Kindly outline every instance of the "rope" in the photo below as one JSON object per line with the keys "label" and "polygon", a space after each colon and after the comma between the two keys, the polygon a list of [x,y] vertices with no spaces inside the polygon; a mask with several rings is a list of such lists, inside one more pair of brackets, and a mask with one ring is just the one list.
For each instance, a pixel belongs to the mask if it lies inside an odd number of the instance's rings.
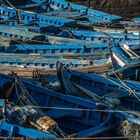
{"label": "rope", "polygon": [[60,28],[60,29],[65,31],[74,39],[76,39],[70,31],[66,29],[58,27]]}
{"label": "rope", "polygon": [[[36,105],[36,102],[33,98],[28,92],[26,88],[23,84],[21,80],[20,82],[20,79],[16,79],[15,87],[16,89],[16,94],[18,98],[18,99],[22,105],[23,109],[27,108],[26,107],[25,103],[26,104],[29,104],[31,109],[32,107],[30,106],[35,105]],[[53,130],[49,130],[50,132],[55,134],[56,135],[57,135],[55,131],[55,130],[58,131],[63,138],[66,138],[65,134],[58,126]],[[35,111],[37,111],[40,115],[41,116],[46,116],[44,112],[38,108],[37,107]],[[19,86],[21,91],[20,95],[17,88],[17,86],[18,86]],[[36,124],[39,128],[40,126],[34,122],[32,123],[34,124]],[[25,112],[29,115],[31,114],[29,112]],[[49,119],[51,118],[47,116]],[[32,122],[32,121],[30,122],[31,124]]]}
{"label": "rope", "polygon": [[112,71],[120,82],[125,86],[123,87],[126,87],[128,91],[134,95],[139,102],[140,102],[140,98],[136,95],[136,92],[126,85],[119,77],[116,73],[115,71]]}
{"label": "rope", "polygon": [[132,54],[133,55],[138,59],[140,59],[140,56],[136,54],[133,50],[129,48],[128,50],[123,47],[121,47],[125,52],[130,53],[130,56]]}
{"label": "rope", "polygon": [[7,0],[5,1],[14,9],[18,12],[18,16],[20,23],[22,23],[22,19],[20,14],[20,10],[18,9]]}
{"label": "rope", "polygon": [[[123,86],[123,88],[127,90],[128,92],[133,94],[136,99],[140,102],[140,98],[136,95],[136,92],[126,85],[119,77],[115,71],[115,69],[112,63],[111,64],[113,68],[112,72],[114,73],[116,77],[120,82]],[[114,82],[116,83],[115,80]],[[108,79],[109,79],[109,78],[108,77]],[[111,80],[111,79],[110,78],[110,80]]]}
{"label": "rope", "polygon": [[121,110],[116,110],[118,109],[114,110],[106,110],[94,109],[80,108],[68,108],[60,107],[56,107],[50,106],[52,107],[44,106],[37,106],[27,105],[29,106],[25,105],[24,107],[22,106],[16,106],[18,107],[22,109],[22,108],[26,107],[27,108],[32,108],[30,107],[34,108],[47,109],[65,110],[67,110],[71,111],[69,110],[74,111],[72,110],[81,111],[86,111],[99,112],[103,112],[118,113],[125,113],[123,112],[130,113],[138,113],[139,115],[139,112],[137,111]]}
{"label": "rope", "polygon": [[101,75],[107,79],[120,87],[125,88],[123,89],[128,90],[126,87],[122,86],[118,83],[114,81],[112,79],[111,80],[109,76],[109,79],[107,76]]}

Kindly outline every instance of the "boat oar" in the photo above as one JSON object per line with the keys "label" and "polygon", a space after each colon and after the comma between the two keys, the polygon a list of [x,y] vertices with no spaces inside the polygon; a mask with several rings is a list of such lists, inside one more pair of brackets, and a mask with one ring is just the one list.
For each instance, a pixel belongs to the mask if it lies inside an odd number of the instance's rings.
{"label": "boat oar", "polygon": [[73,82],[71,83],[79,90],[85,94],[89,97],[95,100],[96,101],[103,102],[109,105],[110,106],[112,106],[120,104],[119,96],[118,98],[116,95],[116,98],[111,98],[111,95],[110,97],[108,93],[108,96],[99,96],[93,92],[77,84]]}
{"label": "boat oar", "polygon": [[100,96],[99,96],[96,94],[85,88],[84,88],[81,86],[73,82],[72,83],[77,89],[81,91],[89,97],[97,101],[101,101],[103,98]]}

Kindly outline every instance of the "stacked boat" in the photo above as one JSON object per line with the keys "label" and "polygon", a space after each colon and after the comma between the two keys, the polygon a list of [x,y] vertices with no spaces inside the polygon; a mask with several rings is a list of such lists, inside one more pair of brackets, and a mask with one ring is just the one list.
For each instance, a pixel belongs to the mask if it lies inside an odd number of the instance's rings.
{"label": "stacked boat", "polygon": [[18,1],[4,0],[0,6],[0,139],[10,138],[57,139],[130,139],[138,140],[140,136],[140,52],[139,17],[132,20],[126,20],[119,16],[113,15],[85,7],[81,5],[77,5],[64,0],[36,0]]}

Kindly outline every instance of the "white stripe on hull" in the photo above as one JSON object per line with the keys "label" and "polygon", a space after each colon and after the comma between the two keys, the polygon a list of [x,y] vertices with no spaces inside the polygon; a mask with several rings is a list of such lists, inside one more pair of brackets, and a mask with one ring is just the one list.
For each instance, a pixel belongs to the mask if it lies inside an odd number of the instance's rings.
{"label": "white stripe on hull", "polygon": [[122,68],[123,66],[124,68],[125,64],[114,52],[113,55],[114,58]]}

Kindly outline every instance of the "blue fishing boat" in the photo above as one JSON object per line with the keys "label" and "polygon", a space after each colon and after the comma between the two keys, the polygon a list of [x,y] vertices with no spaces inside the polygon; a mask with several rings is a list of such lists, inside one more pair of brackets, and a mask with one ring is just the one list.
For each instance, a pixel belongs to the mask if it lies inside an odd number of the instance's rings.
{"label": "blue fishing boat", "polygon": [[[134,53],[138,51],[136,51],[134,52],[128,45],[124,44],[123,46],[119,47],[111,47],[110,49],[111,59],[112,65],[116,74],[117,74],[122,78],[126,79],[127,78],[135,80],[140,80],[140,75],[139,77],[140,71],[140,56],[136,53]],[[110,72],[109,75],[114,75],[114,72]]]}
{"label": "blue fishing boat", "polygon": [[[34,23],[34,25],[36,24],[41,27],[44,27],[50,25],[54,25],[58,27],[65,27],[66,25],[67,29],[69,27],[73,28],[76,27],[76,28],[82,26],[86,28],[86,24],[81,23],[81,21],[72,20],[67,18],[63,18],[64,16],[64,14],[61,14],[63,15],[59,17],[57,14],[54,16],[53,16],[54,14],[47,15],[43,13],[44,14],[37,14],[26,11],[26,12],[21,11],[20,15],[21,19],[23,25],[29,24],[29,25]],[[9,17],[9,20],[3,21],[3,23],[9,25],[14,26],[19,24],[19,17],[17,17],[17,11],[13,9],[9,8],[1,7],[1,17],[4,18],[6,16],[10,16],[5,18],[8,19]],[[135,38],[136,40],[135,36],[130,34],[131,35],[123,34],[125,35],[120,35],[120,40],[124,39]],[[113,34],[109,35],[105,34],[106,38],[111,38],[116,39],[117,35],[114,36]],[[78,38],[82,38],[86,39],[90,38],[87,36],[82,36]],[[79,35],[80,30],[79,32],[74,32],[74,34],[78,35],[76,34],[78,33]],[[91,39],[89,40],[94,40],[94,37],[90,37]],[[85,31],[82,31],[84,32],[80,34],[85,34]],[[62,11],[60,12],[58,12],[58,14],[62,13]],[[64,11],[65,14],[68,11]],[[100,18],[98,22],[102,20]],[[92,19],[94,20],[93,16],[92,18],[90,17]],[[87,31],[88,34],[91,33]],[[73,16],[73,13],[70,15]],[[69,32],[71,31],[67,31],[67,33]],[[105,14],[103,17],[104,18]],[[66,31],[65,28],[64,30]],[[67,13],[66,15],[68,15]],[[16,19],[15,17],[16,15]],[[110,20],[109,18],[108,20]],[[93,32],[92,34],[94,34]]]}
{"label": "blue fishing boat", "polygon": [[3,120],[0,120],[0,125],[1,123],[0,130],[0,135],[1,139],[4,139],[15,138],[15,137],[19,139],[25,138],[29,137],[27,138],[39,139],[37,138],[41,139],[45,138],[46,139],[53,139],[58,138],[55,135],[39,131],[34,129],[22,127],[20,126],[11,124]]}
{"label": "blue fishing boat", "polygon": [[71,54],[69,53],[75,54],[73,53],[80,54],[84,54],[100,52],[105,49],[107,48],[107,44],[99,44],[103,47],[100,48],[100,46],[98,44],[96,45],[85,46],[81,44],[56,44],[52,45],[36,44],[14,44],[16,45],[11,45],[7,47],[5,47],[5,52],[8,53],[26,54],[54,54],[58,55],[56,54],[65,54],[63,53]]}
{"label": "blue fishing boat", "polygon": [[68,68],[64,65],[58,62],[57,65],[57,67],[58,77],[63,89],[64,93],[67,94],[83,97],[85,97],[89,99],[97,98],[105,100],[110,103],[118,106],[119,105],[127,108],[131,108],[133,110],[138,110],[139,112],[139,107],[140,105],[138,100],[137,97],[139,98],[140,96],[140,84],[139,82],[127,80],[123,81],[113,78],[115,79],[105,76],[104,76],[93,74],[88,74],[86,73],[73,71]]}
{"label": "blue fishing boat", "polygon": [[[86,30],[76,30],[67,28],[66,30],[65,28],[58,34],[57,35],[57,36],[66,37],[72,37],[77,39],[91,41],[95,41],[102,40],[103,42],[116,41],[121,41],[119,42],[124,41],[137,40],[139,39],[139,35],[137,35],[130,33],[111,33],[107,32],[109,33],[101,32],[102,31],[98,32]],[[61,30],[59,29],[61,28],[57,27],[58,30]]]}
{"label": "blue fishing boat", "polygon": [[41,55],[45,57],[46,55],[46,57],[50,55],[52,56],[54,55],[66,57],[67,56],[73,56],[73,58],[79,55],[79,58],[83,56],[83,58],[87,58],[93,57],[95,59],[105,59],[109,57],[109,50],[108,52],[109,43],[104,43],[92,45],[73,44],[72,44],[71,43],[67,44],[51,44],[53,45],[45,44],[15,44],[5,47],[4,51],[2,50],[4,53],[5,51],[5,55],[9,53],[14,54],[28,54]]}
{"label": "blue fishing boat", "polygon": [[[140,103],[139,105],[140,91],[140,83],[135,81],[124,81],[120,82],[119,80],[103,76],[92,74],[88,74],[80,72],[76,72],[66,68],[66,66],[62,66],[59,62],[58,65],[58,77],[65,93],[66,94],[71,94],[75,96],[79,96],[84,98],[88,98],[90,100],[101,101],[103,104],[103,102],[107,104],[112,108],[112,107],[116,110],[110,110],[112,113],[112,124],[116,124],[114,125],[116,126],[112,128],[112,134],[113,132],[115,136],[119,134],[124,136],[126,137],[132,134],[128,129],[128,128],[132,128],[138,126],[139,128],[139,120],[137,120],[139,115],[139,111]],[[133,132],[133,137],[134,136],[136,136],[136,132]],[[113,128],[117,128],[116,129],[115,132]],[[137,112],[133,111],[131,110],[136,110]],[[135,123],[136,119],[138,123]],[[124,133],[127,131],[129,133]],[[139,129],[135,129],[136,131]]]}
{"label": "blue fishing boat", "polygon": [[[86,24],[83,22],[70,19],[62,17],[58,17],[49,15],[34,13],[29,11],[18,11],[10,7],[0,7],[0,16],[2,20],[1,24],[2,23],[9,25],[14,26],[22,24],[26,25],[27,24],[32,23],[36,24],[40,26],[55,25],[59,27],[72,27],[77,28],[75,27],[82,28],[87,28],[87,29],[91,28],[90,25],[91,23],[87,21]],[[19,15],[16,14],[19,13]]]}
{"label": "blue fishing boat", "polygon": [[[43,2],[46,2],[44,1],[32,1],[29,3],[35,3],[39,4],[44,3],[44,5],[46,9],[47,12],[48,8],[47,10],[48,6],[49,3],[49,6],[51,9],[52,11],[52,9],[56,11],[57,10],[62,10],[67,9],[67,10],[71,9],[79,13],[82,13],[84,15],[89,15],[91,19],[92,17],[92,19],[95,18],[100,20],[98,22],[104,23],[112,21],[120,20],[122,18],[119,16],[111,15],[103,12],[91,9],[88,8],[84,6],[71,3],[68,2],[64,0],[50,0],[49,2],[48,0],[48,4]],[[15,4],[17,3],[18,5],[19,1],[18,4],[16,1]]]}
{"label": "blue fishing boat", "polygon": [[[11,84],[10,91],[12,92],[11,88],[12,89],[15,89],[16,93],[19,92],[24,92],[24,94],[23,96],[18,94],[17,95],[20,103],[18,104],[19,106],[16,105],[16,102],[14,102],[7,104],[6,100],[1,101],[1,117],[6,120],[9,124],[7,124],[7,127],[14,128],[16,129],[10,130],[8,131],[5,127],[5,136],[7,132],[10,132],[11,136],[15,134],[15,136],[19,134],[20,138],[22,133],[23,134],[25,135],[22,136],[26,137],[29,135],[33,138],[36,137],[41,137],[41,133],[42,134],[42,138],[46,137],[49,138],[64,137],[65,134],[63,132],[58,126],[56,122],[52,119],[44,114],[41,110],[32,108],[31,106],[35,104],[31,98],[30,99],[27,97],[23,97],[26,94],[26,96],[30,96],[25,89],[21,82],[20,81],[20,86]],[[10,77],[7,77],[3,75],[1,75],[1,80],[3,79],[4,81],[1,86],[1,90],[3,87],[3,86],[7,86],[8,83],[12,81],[13,82],[15,82],[14,79],[10,79]],[[8,99],[10,94],[9,93],[11,92],[5,92],[5,95],[3,94],[2,93],[0,98],[4,99]],[[20,105],[24,105],[22,104],[30,106],[29,108],[23,107],[19,107]],[[31,134],[26,134],[25,133],[28,129],[29,127],[29,132],[31,132]],[[24,132],[14,132],[19,129],[23,131]],[[36,135],[32,136],[34,131],[35,133],[36,131]],[[40,133],[37,131],[38,130],[40,131]],[[2,125],[2,129],[4,129],[3,127]],[[22,96],[22,99],[20,97]],[[22,127],[26,127],[26,128],[24,128]],[[30,128],[35,128],[33,129]],[[35,130],[36,128],[37,130]],[[43,133],[44,131],[44,135]],[[7,135],[8,137],[8,134]]]}
{"label": "blue fishing boat", "polygon": [[27,0],[26,2],[24,1],[20,1],[20,2],[17,0],[13,0],[15,1],[8,0],[10,1],[4,1],[3,3],[6,5],[10,6],[14,6],[18,8],[19,9],[25,10],[29,10],[35,12],[39,12],[37,11],[42,12],[48,10],[50,10],[50,7],[47,1],[46,0],[42,1],[42,0],[41,1],[37,0]]}
{"label": "blue fishing boat", "polygon": [[[133,25],[135,30],[139,28],[139,22],[137,17],[134,22],[129,21],[127,25],[125,21],[121,21],[122,17],[91,9],[85,6],[79,5],[63,0],[29,0],[25,1],[11,0],[6,0],[0,6],[0,60],[0,73],[9,71],[8,75],[0,74],[0,136],[3,137],[37,138],[52,139],[76,139],[80,138],[91,139],[109,139],[110,135],[113,140],[118,136],[123,136],[120,138],[131,138],[133,135],[135,139],[140,137],[140,118],[140,82],[129,80],[128,79],[140,80],[140,68],[139,56],[140,52],[139,45],[139,36],[138,29],[136,34],[131,32]],[[113,69],[108,72],[108,70],[103,70],[109,56],[109,52],[111,57]],[[19,78],[15,72],[20,73],[23,79]],[[53,85],[58,86],[59,90],[54,89]],[[25,73],[32,78],[26,79]],[[109,31],[110,27],[113,31]],[[49,77],[46,75],[54,75]],[[83,73],[85,71],[89,73]],[[58,78],[56,77],[56,71]]]}
{"label": "blue fishing boat", "polygon": [[[36,23],[40,26],[52,25],[61,26],[65,26],[66,23],[66,26],[71,25],[76,24],[76,21],[71,19],[66,19],[62,17],[61,18],[53,16],[49,16],[41,14],[35,13],[28,11],[19,11],[19,12],[16,10],[10,7],[0,7],[0,12],[1,10],[0,15],[1,19],[3,19],[2,23],[13,26],[17,25],[22,24]],[[18,12],[19,14],[19,15],[17,14]]]}
{"label": "blue fishing boat", "polygon": [[76,30],[78,31],[74,30],[72,30],[70,31],[74,34],[73,35],[78,37],[83,40],[92,40],[90,41],[95,40],[106,40],[108,39],[116,41],[131,40],[138,40],[138,37],[140,36],[136,35],[127,33],[128,34],[122,33],[111,33],[97,32],[82,30]]}
{"label": "blue fishing boat", "polygon": [[[7,66],[11,67],[11,66],[15,67],[19,68],[17,67],[26,68],[44,68],[48,70],[55,70],[56,68],[56,62],[59,60],[64,63],[69,65],[73,68],[85,68],[91,66],[99,66],[104,65],[107,61],[107,59],[95,60],[94,64],[93,62],[94,60],[87,59],[87,60],[70,59],[62,58],[58,57],[54,58],[52,57],[48,58],[42,57],[43,58],[39,57],[38,59],[37,55],[35,58],[33,55],[27,56],[22,55],[18,54],[12,54],[14,55],[10,54],[9,55],[7,54],[1,54],[0,61],[0,65],[3,66]],[[100,63],[99,65],[97,64]]]}
{"label": "blue fishing boat", "polygon": [[78,12],[81,13],[88,15],[90,15],[92,17],[98,18],[103,20],[108,21],[120,20],[121,18],[121,17],[113,15],[112,16],[109,14],[99,11],[91,9],[88,8],[84,6],[71,3],[69,3],[64,0],[63,1],[57,0],[51,0],[50,3],[51,5],[56,7],[55,10],[58,10],[64,7],[65,5],[69,8],[73,9]]}
{"label": "blue fishing boat", "polygon": [[[22,44],[22,40],[25,41],[29,40],[33,42],[31,43],[38,43],[49,44],[47,43],[52,44],[64,44],[68,43],[73,44],[71,43],[80,44],[87,45],[91,45],[99,43],[101,43],[104,41],[94,41],[96,42],[90,41],[82,40],[67,38],[54,36],[41,34],[39,33],[32,32],[29,30],[23,27],[23,28],[19,26],[17,27],[18,26],[13,26],[1,25],[0,28],[0,35],[3,37],[7,37],[9,40],[13,40],[17,41],[14,39],[19,39],[18,43],[18,45],[20,41]],[[40,38],[41,35],[41,40],[39,40]]]}
{"label": "blue fishing boat", "polygon": [[[132,124],[128,126],[134,126],[138,126],[140,121],[138,117],[138,113],[134,112],[128,110],[124,112],[124,110],[108,108],[104,103],[99,103],[99,99],[97,104],[95,104],[95,100],[96,98],[94,96],[94,100],[89,100],[76,97],[70,95],[66,95],[59,93],[53,91],[27,82],[21,82],[21,81],[17,79],[15,83],[13,78],[8,77],[2,74],[0,79],[2,82],[5,78],[5,86],[9,80],[13,82],[11,85],[13,84],[18,86],[18,91],[13,90],[7,97],[9,98],[9,101],[15,102],[19,100],[16,105],[20,105],[20,99],[19,95],[25,95],[25,89],[27,90],[26,93],[27,95],[27,91],[32,96],[25,96],[27,97],[31,97],[27,99],[37,103],[38,106],[35,105],[34,107],[38,107],[42,108],[43,112],[49,116],[57,121],[59,125],[59,127],[66,131],[67,134],[72,138],[83,138],[93,136],[97,136],[102,137],[102,135],[105,136],[110,136],[110,135],[107,130],[113,130],[109,132],[114,132],[117,136],[119,131],[123,136],[126,136],[126,133],[121,133],[121,129],[125,131],[127,129],[124,125],[122,126],[125,122],[129,122],[126,124]],[[100,114],[100,109],[104,109],[105,113]],[[24,88],[24,91],[19,93],[19,89],[21,89]],[[26,109],[32,107],[25,104]],[[101,119],[102,114],[104,116],[104,120],[103,118]],[[99,109],[99,111],[96,110]],[[3,93],[6,94],[8,93]]]}
{"label": "blue fishing boat", "polygon": [[[70,42],[66,44],[62,43],[63,44],[47,44],[39,43],[35,44],[35,43],[28,42],[28,44],[24,42],[23,43],[21,42],[18,44],[17,45],[18,39],[16,43],[16,41],[9,46],[5,47],[5,50],[4,47],[3,46],[1,51],[3,51],[3,50],[7,53],[13,53],[28,54],[32,53],[37,54],[56,54],[56,55],[61,54],[66,54],[64,53],[71,54],[79,54],[83,55],[86,54],[93,55],[97,53],[99,53],[98,55],[100,58],[100,53],[109,54],[109,48],[111,44],[106,42],[107,43],[105,43],[89,44],[84,45],[84,43],[79,44],[78,42],[76,43],[70,43]],[[139,50],[139,45],[138,41],[133,41],[127,42],[129,41],[127,41],[120,42],[120,45],[124,45],[122,44],[127,43],[133,51],[137,51],[139,54],[138,48]],[[37,42],[37,39],[36,41],[34,40],[33,42]],[[118,46],[119,48],[119,43]],[[115,41],[114,43],[116,43]],[[113,42],[112,43],[113,45]]]}
{"label": "blue fishing boat", "polygon": [[[4,85],[7,85],[8,80],[9,81],[13,81],[12,88],[14,83],[15,86],[9,95],[5,95],[11,102],[18,103],[15,105],[23,105],[24,104],[27,109],[29,107],[26,101],[25,103],[23,99],[21,102],[21,98],[18,96],[23,96],[27,93],[31,95],[26,95],[26,98],[29,97],[27,101],[31,101],[34,105],[34,106],[39,107],[40,106],[42,110],[45,114],[53,119],[58,123],[60,128],[70,137],[77,137],[75,138],[82,137],[89,137],[95,135],[99,135],[97,134],[105,132],[110,129],[111,129],[111,126],[107,124],[110,118],[110,113],[106,113],[105,117],[104,114],[102,117],[98,111],[91,111],[95,109],[97,109],[100,105],[100,108],[107,108],[103,105],[99,104],[99,105],[85,99],[80,98],[72,96],[69,96],[55,92],[46,88],[41,87],[28,82],[22,82],[19,80],[15,83],[14,79],[11,79],[11,78],[4,75],[1,75],[0,81],[4,80],[6,81]],[[107,119],[106,120],[102,120],[103,116]],[[73,108],[73,110],[67,110],[71,108]],[[7,111],[8,109],[9,108],[7,104]],[[25,94],[25,90],[27,90],[26,92]],[[18,101],[19,99],[19,102],[15,102]],[[6,91],[5,94],[7,94]],[[16,89],[17,86],[17,91]],[[23,109],[22,107],[21,110]],[[34,117],[35,119],[35,114]]]}

